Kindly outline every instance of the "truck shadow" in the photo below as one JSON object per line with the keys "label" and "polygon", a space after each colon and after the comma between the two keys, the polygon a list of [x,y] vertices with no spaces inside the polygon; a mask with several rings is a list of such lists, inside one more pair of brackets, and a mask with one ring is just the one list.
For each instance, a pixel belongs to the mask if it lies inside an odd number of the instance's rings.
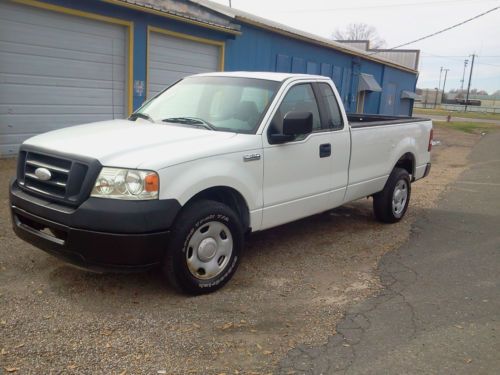
{"label": "truck shadow", "polygon": [[[246,240],[245,251],[239,268],[234,277],[218,294],[231,293],[243,288],[251,287],[260,274],[268,272],[277,267],[286,267],[288,262],[306,262],[316,253],[324,251],[324,247],[346,236],[351,236],[355,231],[358,235],[364,230],[368,230],[379,224],[374,221],[371,211],[371,203],[365,200],[357,202],[314,216],[250,235]],[[88,307],[95,306],[95,299],[106,300],[110,303],[141,303],[150,297],[154,300],[163,300],[168,299],[169,303],[185,299],[185,295],[180,294],[169,285],[164,278],[159,267],[146,272],[125,274],[108,273],[100,274],[81,270],[65,264],[55,259],[46,260],[51,263],[49,277],[51,290],[60,296],[81,303],[89,302]]]}

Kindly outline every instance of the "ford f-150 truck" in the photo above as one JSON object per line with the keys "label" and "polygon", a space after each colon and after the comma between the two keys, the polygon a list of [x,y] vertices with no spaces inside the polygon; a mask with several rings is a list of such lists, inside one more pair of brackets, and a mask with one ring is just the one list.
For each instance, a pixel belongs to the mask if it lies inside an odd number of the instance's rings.
{"label": "ford f-150 truck", "polygon": [[92,270],[140,270],[160,264],[171,283],[184,292],[198,294],[213,291],[224,285],[236,271],[243,249],[245,235],[326,211],[359,198],[372,196],[375,217],[382,222],[393,223],[399,221],[407,211],[412,183],[429,174],[432,133],[432,121],[416,118],[357,114],[346,115],[336,88],[330,79],[322,76],[250,72],[196,74],[181,80],[149,100],[126,120],[114,120],[65,128],[36,136],[24,142],[19,151],[17,173],[10,186],[10,202],[14,230],[20,238],[75,265]]}

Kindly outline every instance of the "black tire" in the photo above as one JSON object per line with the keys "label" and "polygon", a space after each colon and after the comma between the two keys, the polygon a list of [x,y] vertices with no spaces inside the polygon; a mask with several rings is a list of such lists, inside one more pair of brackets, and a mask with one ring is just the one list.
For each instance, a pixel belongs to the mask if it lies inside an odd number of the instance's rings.
{"label": "black tire", "polygon": [[[209,293],[218,290],[230,280],[238,267],[244,243],[243,229],[238,217],[231,208],[219,202],[207,200],[200,200],[190,204],[181,211],[172,229],[172,233],[164,260],[163,271],[172,286],[182,292],[194,295]],[[219,227],[221,222],[231,233],[225,233],[225,229],[218,234],[227,238],[214,239],[214,241],[225,241],[228,237],[232,242],[232,250],[229,256],[221,262],[226,265],[221,267],[218,274],[211,278],[207,278],[200,272],[204,269],[201,267],[196,271],[191,270],[187,260],[195,256],[197,261],[201,262],[198,256],[198,250],[189,245],[192,237],[196,234],[203,236],[202,231],[211,226]],[[217,255],[219,250],[214,250]],[[213,238],[208,236],[208,240]]]}
{"label": "black tire", "polygon": [[[404,216],[407,210],[411,194],[411,189],[410,176],[406,170],[401,168],[394,168],[387,181],[382,191],[373,195],[373,208],[376,219],[384,223],[395,223],[401,220]],[[393,197],[396,187],[401,180],[406,185],[407,191],[407,195],[406,200],[401,210],[393,209]]]}

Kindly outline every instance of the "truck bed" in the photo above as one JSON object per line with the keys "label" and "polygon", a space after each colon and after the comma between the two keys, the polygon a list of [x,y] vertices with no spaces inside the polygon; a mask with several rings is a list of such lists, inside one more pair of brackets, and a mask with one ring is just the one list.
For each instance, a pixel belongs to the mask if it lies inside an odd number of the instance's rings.
{"label": "truck bed", "polygon": [[352,128],[366,127],[388,125],[397,125],[397,124],[413,122],[427,121],[430,119],[405,116],[394,116],[382,115],[366,114],[350,113],[352,114],[347,114],[347,116],[349,123]]}

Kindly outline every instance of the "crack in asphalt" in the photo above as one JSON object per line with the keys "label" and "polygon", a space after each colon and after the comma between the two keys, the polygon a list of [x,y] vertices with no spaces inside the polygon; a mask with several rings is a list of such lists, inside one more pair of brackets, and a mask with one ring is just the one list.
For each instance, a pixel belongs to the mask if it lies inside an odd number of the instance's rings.
{"label": "crack in asphalt", "polygon": [[[406,336],[411,338],[415,337],[418,331],[417,319],[414,307],[403,294],[404,290],[418,280],[418,273],[408,265],[404,264],[396,250],[385,255],[379,264],[378,272],[383,288],[380,292],[361,303],[352,307],[338,324],[335,335],[329,336],[326,344],[309,346],[301,345],[289,351],[285,357],[275,368],[276,374],[347,374],[358,358],[357,355],[356,346],[361,342],[366,331],[373,326],[369,315],[387,303],[394,303],[405,306],[409,312],[409,331]],[[412,232],[412,236],[420,234],[417,227]]]}
{"label": "crack in asphalt", "polygon": [[427,212],[420,211],[418,219],[411,225],[409,241],[396,250],[385,254],[380,260],[377,271],[382,288],[377,294],[349,308],[336,328],[337,333],[328,337],[326,344],[302,346],[300,351],[290,351],[275,368],[275,374],[384,374],[390,373],[489,374],[499,368],[497,327],[498,317],[498,271],[495,267],[498,263],[499,238],[496,233],[500,209],[498,202],[483,198],[497,193],[500,182],[499,168],[484,167],[493,159],[498,162],[500,132],[489,137],[482,139],[482,146],[474,149],[471,159],[483,161],[472,163],[457,181],[478,181],[477,192],[457,192],[457,186],[451,186],[437,208]]}

